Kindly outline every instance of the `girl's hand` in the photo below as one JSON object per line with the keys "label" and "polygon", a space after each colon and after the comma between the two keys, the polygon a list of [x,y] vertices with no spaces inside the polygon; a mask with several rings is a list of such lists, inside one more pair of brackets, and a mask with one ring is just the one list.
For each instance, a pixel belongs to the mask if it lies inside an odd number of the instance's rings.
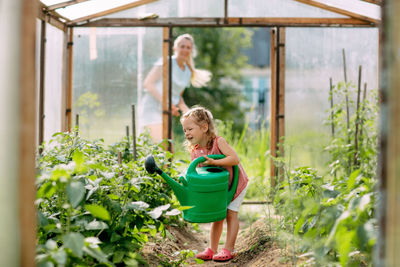
{"label": "girl's hand", "polygon": [[207,160],[203,163],[201,163],[205,165],[214,166],[215,164],[215,160],[211,158],[209,158],[206,156],[203,157]]}

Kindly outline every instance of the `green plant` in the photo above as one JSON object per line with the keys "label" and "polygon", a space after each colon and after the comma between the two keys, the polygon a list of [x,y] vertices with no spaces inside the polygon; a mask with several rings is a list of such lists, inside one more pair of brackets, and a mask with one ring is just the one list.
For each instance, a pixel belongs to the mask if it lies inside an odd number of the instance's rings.
{"label": "green plant", "polygon": [[372,249],[376,239],[377,225],[375,218],[375,204],[377,197],[375,190],[376,182],[376,151],[377,135],[376,124],[377,106],[375,92],[370,96],[370,101],[366,97],[357,104],[349,97],[349,111],[353,113],[347,117],[347,108],[345,98],[352,92],[350,84],[339,83],[333,91],[337,102],[328,113],[330,117],[327,121],[334,131],[327,149],[332,157],[329,175],[321,176],[317,174],[317,170],[307,167],[300,167],[290,172],[290,164],[279,158],[275,159],[279,165],[286,170],[285,180],[280,182],[275,191],[274,206],[277,212],[281,215],[278,220],[280,228],[288,240],[295,241],[296,251],[305,252],[316,265],[330,265],[338,263],[342,266],[366,266],[372,260]]}
{"label": "green plant", "polygon": [[171,259],[165,255],[159,254],[159,256],[161,259],[160,264],[164,267],[178,267],[189,264],[188,259],[194,259],[197,264],[200,264],[204,262],[203,260],[195,258],[195,253],[191,250],[182,250],[174,253],[173,258],[174,259]]}
{"label": "green plant", "polygon": [[[142,261],[138,253],[149,236],[153,236],[158,232],[165,236],[165,224],[178,223],[179,205],[172,197],[170,188],[159,178],[148,175],[144,168],[144,157],[151,153],[162,164],[170,167],[167,172],[176,177],[176,166],[169,153],[147,141],[147,136],[139,136],[137,161],[132,161],[126,141],[114,145],[109,149],[105,149],[101,140],[91,142],[83,139],[76,133],[57,133],[45,147],[38,159],[37,198],[36,203],[38,210],[38,237],[37,262],[40,267],[48,264],[69,265],[94,265],[99,263],[109,266],[125,264],[129,266]],[[125,152],[122,161],[118,162],[118,152]]]}

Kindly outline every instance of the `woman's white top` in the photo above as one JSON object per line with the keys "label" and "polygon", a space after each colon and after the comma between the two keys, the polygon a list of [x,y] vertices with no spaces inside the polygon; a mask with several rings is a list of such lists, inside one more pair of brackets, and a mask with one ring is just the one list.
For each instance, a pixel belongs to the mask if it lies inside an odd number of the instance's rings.
{"label": "woman's white top", "polygon": [[[138,116],[139,122],[141,127],[152,124],[157,124],[162,123],[162,104],[157,100],[144,88],[144,94],[142,98],[139,102],[139,111]],[[181,95],[185,88],[189,87],[190,83],[191,75],[192,74],[189,68],[186,64],[184,70],[181,69],[177,63],[176,56],[172,56],[172,104],[176,105],[179,103]],[[162,78],[156,84],[156,88],[160,95],[162,95]],[[158,66],[162,66],[162,57],[153,65]]]}

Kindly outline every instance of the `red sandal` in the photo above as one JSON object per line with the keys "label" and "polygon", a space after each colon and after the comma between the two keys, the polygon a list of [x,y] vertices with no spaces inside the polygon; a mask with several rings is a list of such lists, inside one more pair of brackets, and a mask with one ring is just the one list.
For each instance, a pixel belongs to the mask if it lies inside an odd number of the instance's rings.
{"label": "red sandal", "polygon": [[234,258],[233,254],[227,249],[223,248],[219,253],[213,256],[213,260],[215,261],[222,262],[228,261]]}
{"label": "red sandal", "polygon": [[213,258],[214,253],[212,249],[208,248],[207,247],[204,251],[196,255],[196,258],[201,259],[206,261],[208,260],[212,260]]}

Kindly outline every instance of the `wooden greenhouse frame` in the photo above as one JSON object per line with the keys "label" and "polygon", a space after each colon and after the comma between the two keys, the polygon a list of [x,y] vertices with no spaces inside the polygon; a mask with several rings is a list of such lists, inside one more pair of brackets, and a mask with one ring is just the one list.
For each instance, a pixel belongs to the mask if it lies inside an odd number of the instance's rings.
{"label": "wooden greenhouse frame", "polygon": [[[380,31],[381,64],[380,69],[386,75],[380,74],[382,99],[383,119],[388,124],[381,127],[379,176],[381,181],[379,190],[384,198],[379,207],[382,211],[380,222],[382,237],[378,243],[378,257],[377,266],[400,266],[400,254],[396,252],[400,243],[400,205],[398,199],[400,195],[399,168],[396,163],[400,158],[400,126],[399,122],[400,108],[395,103],[400,101],[400,90],[393,89],[400,87],[400,80],[397,74],[400,70],[400,59],[390,57],[400,45],[400,34],[394,27],[400,27],[400,20],[397,15],[400,11],[400,4],[394,0],[358,0],[381,6],[383,11],[383,23],[377,19],[339,8],[314,0],[293,0],[298,2],[323,9],[346,17],[334,18],[235,17],[228,16],[228,0],[224,0],[224,16],[213,18],[196,18],[192,17],[143,19],[131,18],[100,18],[107,15],[151,3],[158,0],[141,0],[92,15],[70,20],[57,13],[57,9],[84,2],[89,0],[72,0],[47,7],[39,1],[18,0],[21,4],[22,27],[20,31],[21,45],[20,94],[20,124],[24,126],[19,136],[20,152],[19,160],[24,167],[18,174],[19,182],[20,238],[20,260],[20,266],[34,266],[36,232],[34,220],[35,178],[35,115],[37,111],[34,86],[35,82],[35,17],[42,21],[42,32],[43,34],[47,23],[64,32],[64,53],[62,109],[64,113],[61,130],[70,130],[72,125],[72,89],[73,51],[73,28],[78,27],[164,27],[163,36],[164,41],[163,56],[165,63],[172,50],[172,28],[177,27],[271,27],[271,156],[284,155],[283,147],[279,145],[285,132],[284,126],[285,120],[285,86],[284,82],[285,66],[285,27],[379,27]],[[170,73],[168,71],[170,64],[164,64],[163,81],[164,81],[163,96],[163,137],[170,137],[171,129],[171,93]],[[44,70],[45,54],[45,35],[41,34],[40,45],[41,43],[39,82],[39,142],[43,141]],[[279,177],[280,170],[271,165],[271,185],[275,184],[274,177]]]}

